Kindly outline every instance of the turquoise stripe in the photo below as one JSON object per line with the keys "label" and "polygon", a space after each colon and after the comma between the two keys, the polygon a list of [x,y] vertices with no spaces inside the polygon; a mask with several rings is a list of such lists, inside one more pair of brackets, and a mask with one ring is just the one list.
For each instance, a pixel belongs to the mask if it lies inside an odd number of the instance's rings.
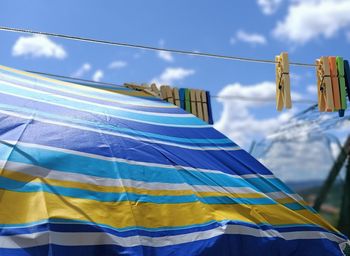
{"label": "turquoise stripe", "polygon": [[301,203],[284,203],[286,204],[282,204],[286,207],[292,210],[305,210],[305,209],[309,210],[308,207],[305,206],[300,204]]}
{"label": "turquoise stripe", "polygon": [[1,92],[6,94],[6,92],[12,93],[18,97],[23,97],[35,100],[47,102],[48,104],[55,103],[59,104],[63,107],[70,108],[82,111],[87,111],[91,113],[97,113],[104,116],[109,115],[113,116],[117,118],[124,118],[131,119],[137,121],[143,121],[156,123],[160,124],[177,125],[205,125],[205,122],[198,118],[190,117],[166,116],[159,116],[136,113],[131,112],[122,110],[115,110],[108,107],[104,107],[93,105],[88,102],[85,103],[81,102],[73,102],[72,100],[68,100],[56,97],[52,94],[48,94],[39,92],[32,92],[28,90],[23,87],[22,86],[20,90],[10,86],[0,83],[0,88]]}
{"label": "turquoise stripe", "polygon": [[[78,93],[84,95],[88,95],[93,97],[97,95],[108,99],[121,101],[127,104],[129,102],[138,103],[138,104],[146,107],[157,106],[164,107],[169,104],[162,101],[154,101],[150,102],[149,99],[143,99],[142,97],[132,96],[108,92],[103,90],[93,90],[95,91],[87,90],[82,89],[89,86],[79,85],[81,84],[72,83],[77,86],[68,86],[62,85],[57,82],[50,82],[36,78],[33,78],[29,76],[24,75],[9,71],[4,70],[0,68],[0,72],[12,77],[14,79],[18,78],[28,80],[32,82],[37,86],[41,86],[39,85],[42,84],[54,90],[58,88],[62,88],[66,89],[69,94],[69,90],[70,91]],[[29,88],[33,86],[27,83]],[[2,80],[6,80],[6,78],[2,78]],[[76,88],[80,86],[82,88]],[[22,82],[25,83],[25,81]]]}
{"label": "turquoise stripe", "polygon": [[103,202],[122,202],[129,201],[141,203],[144,202],[159,204],[172,204],[201,202],[208,204],[238,204],[261,205],[273,205],[277,203],[268,198],[233,198],[225,196],[207,197],[198,197],[195,195],[156,195],[140,194],[125,192],[120,193],[110,192],[100,192],[77,188],[70,188],[35,182],[26,182],[18,181],[3,177],[0,176],[0,188],[7,190],[18,192],[47,192],[52,194],[83,199],[88,199]]}
{"label": "turquoise stripe", "polygon": [[[147,181],[177,184],[181,184],[185,183],[193,185],[239,187],[248,187],[263,193],[280,191],[292,194],[294,193],[289,189],[278,179],[272,178],[268,179],[260,178],[238,178],[222,173],[206,173],[189,170],[178,170],[174,168],[166,168],[150,166],[135,165],[122,162],[114,162],[93,158],[70,154],[62,152],[44,149],[40,149],[25,147],[21,145],[17,145],[14,151],[11,145],[0,144],[0,159],[10,161],[28,164],[34,164],[47,169],[51,169],[64,172],[68,172],[114,179],[129,179],[147,182]],[[30,158],[26,157],[30,154]]]}
{"label": "turquoise stripe", "polygon": [[[159,140],[174,142],[179,142],[193,144],[211,144],[215,145],[220,144],[220,146],[225,146],[221,144],[227,144],[228,147],[237,146],[233,143],[228,138],[220,139],[192,139],[176,137],[146,132],[134,130],[134,129],[123,128],[117,127],[113,125],[109,125],[105,123],[98,122],[98,120],[94,120],[94,122],[87,120],[80,119],[75,117],[70,117],[42,112],[42,111],[35,110],[35,116],[44,118],[55,121],[63,121],[69,124],[75,124],[92,128],[121,133],[125,134],[129,134],[138,135],[148,138],[161,139]],[[32,116],[33,111],[26,108],[14,106],[9,105],[0,103],[0,108],[18,113],[23,113],[29,116]]]}

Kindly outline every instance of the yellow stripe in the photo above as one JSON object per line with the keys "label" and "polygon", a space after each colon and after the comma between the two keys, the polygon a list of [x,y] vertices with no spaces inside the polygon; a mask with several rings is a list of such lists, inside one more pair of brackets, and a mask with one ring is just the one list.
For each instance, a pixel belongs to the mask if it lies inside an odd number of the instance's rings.
{"label": "yellow stripe", "polygon": [[[257,193],[237,193],[210,192],[198,192],[190,189],[186,190],[166,190],[166,188],[161,190],[155,190],[145,189],[133,187],[123,186],[124,187],[116,186],[103,186],[80,182],[51,179],[28,175],[20,172],[16,172],[2,169],[1,176],[14,180],[24,182],[29,182],[44,183],[51,186],[57,186],[71,188],[75,188],[98,192],[107,192],[118,193],[127,192],[131,193],[152,195],[159,196],[176,196],[191,195],[195,195],[199,197],[224,196],[231,198],[269,198],[264,195]],[[281,203],[295,203],[296,201],[292,198],[288,197],[289,198],[274,200]]]}
{"label": "yellow stripe", "polygon": [[[56,85],[61,85],[67,87],[73,87],[82,90],[94,92],[108,91],[125,95],[134,96],[148,96],[150,95],[146,94],[145,95],[140,92],[134,91],[136,92],[127,92],[115,90],[100,89],[93,87],[72,83],[54,79],[49,78],[35,74],[22,71],[3,66],[0,65],[0,69],[26,76],[31,77],[36,79],[53,83]],[[90,95],[83,94],[76,92],[68,91],[63,89],[63,90],[57,87],[58,88],[50,88],[52,89],[65,92],[69,92],[69,93],[81,96],[108,101],[114,103],[112,102],[118,103],[122,103],[126,103],[122,101],[118,101],[107,98]],[[132,104],[132,105],[145,107],[162,108],[174,108],[177,106],[174,106],[166,104],[164,106],[154,105],[148,105]],[[51,87],[41,85],[37,85],[45,88],[49,88]]]}
{"label": "yellow stripe", "polygon": [[333,227],[316,215],[307,210],[293,211],[280,205],[207,205],[200,202],[176,204],[160,204],[133,202],[97,202],[92,200],[66,197],[44,192],[33,192],[24,193],[2,190],[0,190],[1,205],[0,212],[0,222],[3,224],[20,224],[38,221],[47,218],[58,218],[89,221],[112,226],[118,228],[128,227],[136,225],[146,227],[183,226],[205,223],[211,221],[233,220],[259,224],[262,223],[269,223],[273,225],[312,224],[317,224],[329,230],[336,231]]}
{"label": "yellow stripe", "polygon": [[304,205],[308,205],[308,203],[306,201],[302,200],[297,201],[291,197],[288,197],[288,195],[286,194],[287,197],[283,198],[277,199],[275,199],[275,201],[281,204],[296,203],[296,202],[300,204],[306,206]]}

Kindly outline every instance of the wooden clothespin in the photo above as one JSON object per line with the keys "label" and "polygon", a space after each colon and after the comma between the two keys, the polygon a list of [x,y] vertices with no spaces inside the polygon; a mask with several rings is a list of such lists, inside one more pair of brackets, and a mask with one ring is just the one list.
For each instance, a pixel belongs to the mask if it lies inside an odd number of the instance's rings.
{"label": "wooden clothespin", "polygon": [[[148,94],[153,96],[158,97],[160,96],[159,92],[155,84],[152,84],[152,86],[149,86],[148,84],[144,83],[140,84],[132,83],[124,83],[124,86],[131,89],[138,91],[144,92]],[[152,87],[153,85],[155,87],[157,91],[153,91]]]}
{"label": "wooden clothespin", "polygon": [[162,96],[160,94],[160,92],[155,83],[152,83],[150,87],[152,92],[156,95],[158,96],[156,97],[158,97]]}
{"label": "wooden clothespin", "polygon": [[206,91],[202,90],[200,91],[201,93],[201,97],[203,113],[203,120],[208,123],[209,123],[208,108],[207,100],[207,96]]}
{"label": "wooden clothespin", "polygon": [[350,102],[350,66],[348,60],[344,60],[344,67],[345,81],[345,85],[347,93],[348,99]]}
{"label": "wooden clothespin", "polygon": [[170,103],[174,104],[174,102],[172,90],[170,87],[170,86],[163,85],[160,87],[161,97],[162,99],[168,101]]}
{"label": "wooden clothespin", "polygon": [[167,100],[168,102],[174,104],[173,90],[172,89],[170,86],[166,86],[166,90]]}
{"label": "wooden clothespin", "polygon": [[190,93],[190,89],[186,88],[185,91],[185,110],[190,113],[192,113],[191,108],[191,102]]}
{"label": "wooden clothespin", "polygon": [[327,111],[329,112],[334,111],[334,107],[333,96],[331,78],[329,65],[328,58],[326,57],[320,57],[322,58],[316,60],[316,73],[317,77],[318,95],[318,107],[320,112],[324,112]]}
{"label": "wooden clothespin", "polygon": [[180,101],[179,92],[178,88],[173,88],[173,90],[174,102],[176,106],[180,107]]}
{"label": "wooden clothespin", "polygon": [[339,116],[342,117],[343,117],[347,108],[346,90],[345,79],[344,74],[345,76],[344,67],[344,62],[342,57],[338,56],[337,55],[336,60],[338,74],[339,88],[340,94],[341,108],[339,111]]}
{"label": "wooden clothespin", "polygon": [[291,98],[290,83],[289,66],[288,53],[283,51],[280,55],[276,56],[275,60],[276,62],[276,107],[278,111],[281,111],[284,107],[290,109],[292,106]]}
{"label": "wooden clothespin", "polygon": [[203,111],[202,104],[201,95],[201,91],[199,90],[194,90],[195,92],[196,99],[197,113],[197,117],[198,117],[203,120]]}
{"label": "wooden clothespin", "polygon": [[341,100],[339,87],[338,74],[336,61],[336,57],[332,56],[329,56],[328,59],[329,63],[331,80],[332,86],[333,97],[334,109],[333,111],[337,111],[341,109]]}
{"label": "wooden clothespin", "polygon": [[190,90],[190,94],[191,108],[191,113],[197,116],[197,115],[196,101],[195,90],[191,89],[188,90]]}
{"label": "wooden clothespin", "polygon": [[166,100],[167,97],[166,92],[166,87],[167,86],[163,85],[161,86],[160,87],[160,95],[163,100]]}

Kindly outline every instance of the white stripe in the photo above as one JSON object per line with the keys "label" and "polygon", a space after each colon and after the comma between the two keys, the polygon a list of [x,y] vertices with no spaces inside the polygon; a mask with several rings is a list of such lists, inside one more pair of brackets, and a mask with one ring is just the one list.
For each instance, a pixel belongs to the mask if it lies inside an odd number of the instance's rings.
{"label": "white stripe", "polygon": [[245,179],[246,178],[252,178],[273,179],[277,178],[272,174],[267,175],[261,174],[255,174],[239,175],[229,174],[221,171],[208,169],[199,168],[195,168],[187,166],[175,165],[170,165],[154,163],[145,162],[132,160],[113,157],[110,157],[83,152],[68,149],[53,147],[44,145],[22,142],[18,141],[4,140],[0,140],[15,147],[17,145],[25,147],[42,149],[46,150],[59,152],[96,159],[113,162],[128,163],[126,164],[163,168],[181,170],[194,171],[206,173],[213,173],[225,175],[229,176],[229,177]]}
{"label": "white stripe", "polygon": [[[206,128],[213,127],[210,125],[203,124],[193,125],[186,125],[170,124],[166,124],[160,123],[141,120],[131,119],[132,118],[123,117],[111,114],[107,114],[110,116],[121,119],[131,121],[142,123],[150,124],[159,126],[174,127],[195,128]],[[43,100],[35,99],[21,95],[20,95],[13,93],[1,91],[2,94],[4,94],[26,99],[44,103],[46,104],[59,106],[65,108],[77,110],[83,112],[91,113],[99,115],[105,115],[105,113],[97,112],[99,111],[87,110],[71,106],[69,106],[62,104],[51,102]],[[193,115],[192,118],[196,118]]]}
{"label": "white stripe", "polygon": [[[0,77],[7,79],[11,82],[11,80],[17,81],[25,83],[28,83],[32,85],[46,88],[71,94],[75,95],[82,96],[94,99],[100,99],[98,100],[108,101],[112,103],[118,103],[136,106],[145,107],[150,107],[168,109],[173,109],[177,107],[170,105],[162,103],[153,105],[149,104],[139,104],[136,102],[126,101],[114,100],[114,99],[87,94],[83,92],[75,92],[66,87],[60,87],[63,85],[60,83],[67,83],[60,80],[46,81],[48,83],[53,83],[54,87],[47,85],[39,81],[34,81],[21,78],[12,75],[8,75],[0,72]],[[78,84],[72,83],[68,83],[70,87],[79,87],[76,89],[81,90],[87,88],[95,89],[91,93],[99,93],[108,94],[112,95],[111,92],[107,92],[106,90],[102,90],[94,87]],[[126,100],[130,99],[130,95],[119,93],[117,97],[122,97]],[[141,98],[137,98],[141,101],[146,101],[142,103],[148,103],[148,101]],[[30,76],[29,76],[29,79],[36,79]],[[42,77],[35,77],[40,79]]]}
{"label": "white stripe", "polygon": [[138,110],[131,109],[127,109],[120,107],[108,105],[104,105],[99,103],[83,100],[62,95],[58,94],[54,94],[49,92],[43,91],[39,91],[39,90],[28,87],[26,87],[6,81],[2,80],[0,82],[3,83],[7,84],[12,87],[18,88],[20,90],[24,90],[31,91],[31,92],[49,95],[54,97],[64,99],[68,101],[75,102],[77,102],[89,105],[101,107],[103,109],[112,109],[118,111],[122,111],[139,114],[153,116],[158,116],[163,117],[161,116],[180,118],[193,118],[195,117],[191,114],[186,114],[178,113],[180,114],[172,113],[168,113],[150,112]]}
{"label": "white stripe", "polygon": [[139,189],[152,190],[172,191],[187,190],[191,191],[195,193],[202,192],[215,192],[233,194],[231,195],[240,194],[244,194],[255,193],[262,196],[274,199],[294,198],[295,194],[290,195],[283,192],[262,193],[249,187],[236,187],[218,186],[196,185],[191,185],[185,182],[181,183],[147,182],[128,179],[121,179],[103,178],[82,174],[58,171],[28,164],[0,160],[1,169],[13,172],[17,172],[46,179],[52,179],[60,181],[65,181],[78,182],[97,186],[114,187],[127,187]]}
{"label": "white stripe", "polygon": [[178,235],[157,237],[138,236],[122,237],[118,237],[108,233],[92,232],[60,232],[48,231],[31,234],[25,234],[9,236],[0,236],[0,248],[25,248],[43,245],[50,243],[65,246],[75,246],[112,245],[118,245],[124,247],[144,246],[161,247],[180,244],[208,239],[225,234],[236,235],[246,235],[261,238],[267,237],[270,238],[280,238],[288,241],[304,239],[327,239],[338,243],[342,243],[346,241],[340,237],[328,232],[312,231],[280,232],[273,230],[263,230],[250,227],[246,227],[241,225],[228,225],[215,228],[210,230]]}
{"label": "white stripe", "polygon": [[154,139],[149,139],[147,138],[134,136],[121,133],[108,131],[100,129],[96,129],[88,127],[75,124],[70,124],[60,121],[49,120],[49,119],[38,117],[34,115],[30,116],[13,112],[12,111],[0,110],[0,113],[11,116],[29,120],[36,120],[42,122],[59,126],[63,126],[67,127],[94,132],[98,134],[102,134],[101,133],[113,136],[131,139],[132,140],[148,142],[158,144],[171,146],[188,149],[202,151],[215,151],[224,150],[229,151],[236,150],[240,150],[239,146],[229,147],[223,147],[217,146],[213,147],[189,146],[177,143],[171,142],[162,141]]}

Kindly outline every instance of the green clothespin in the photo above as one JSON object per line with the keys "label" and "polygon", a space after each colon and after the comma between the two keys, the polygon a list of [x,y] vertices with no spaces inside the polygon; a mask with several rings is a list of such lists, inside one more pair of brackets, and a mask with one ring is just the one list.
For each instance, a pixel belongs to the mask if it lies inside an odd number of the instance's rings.
{"label": "green clothespin", "polygon": [[342,57],[338,56],[336,58],[337,69],[338,71],[339,82],[339,86],[341,102],[341,109],[339,113],[340,116],[344,116],[344,112],[347,108],[346,89],[345,81],[344,74],[345,76],[344,67],[344,62]]}
{"label": "green clothespin", "polygon": [[185,91],[185,110],[190,113],[191,113],[191,103],[190,94],[190,90],[186,88]]}

